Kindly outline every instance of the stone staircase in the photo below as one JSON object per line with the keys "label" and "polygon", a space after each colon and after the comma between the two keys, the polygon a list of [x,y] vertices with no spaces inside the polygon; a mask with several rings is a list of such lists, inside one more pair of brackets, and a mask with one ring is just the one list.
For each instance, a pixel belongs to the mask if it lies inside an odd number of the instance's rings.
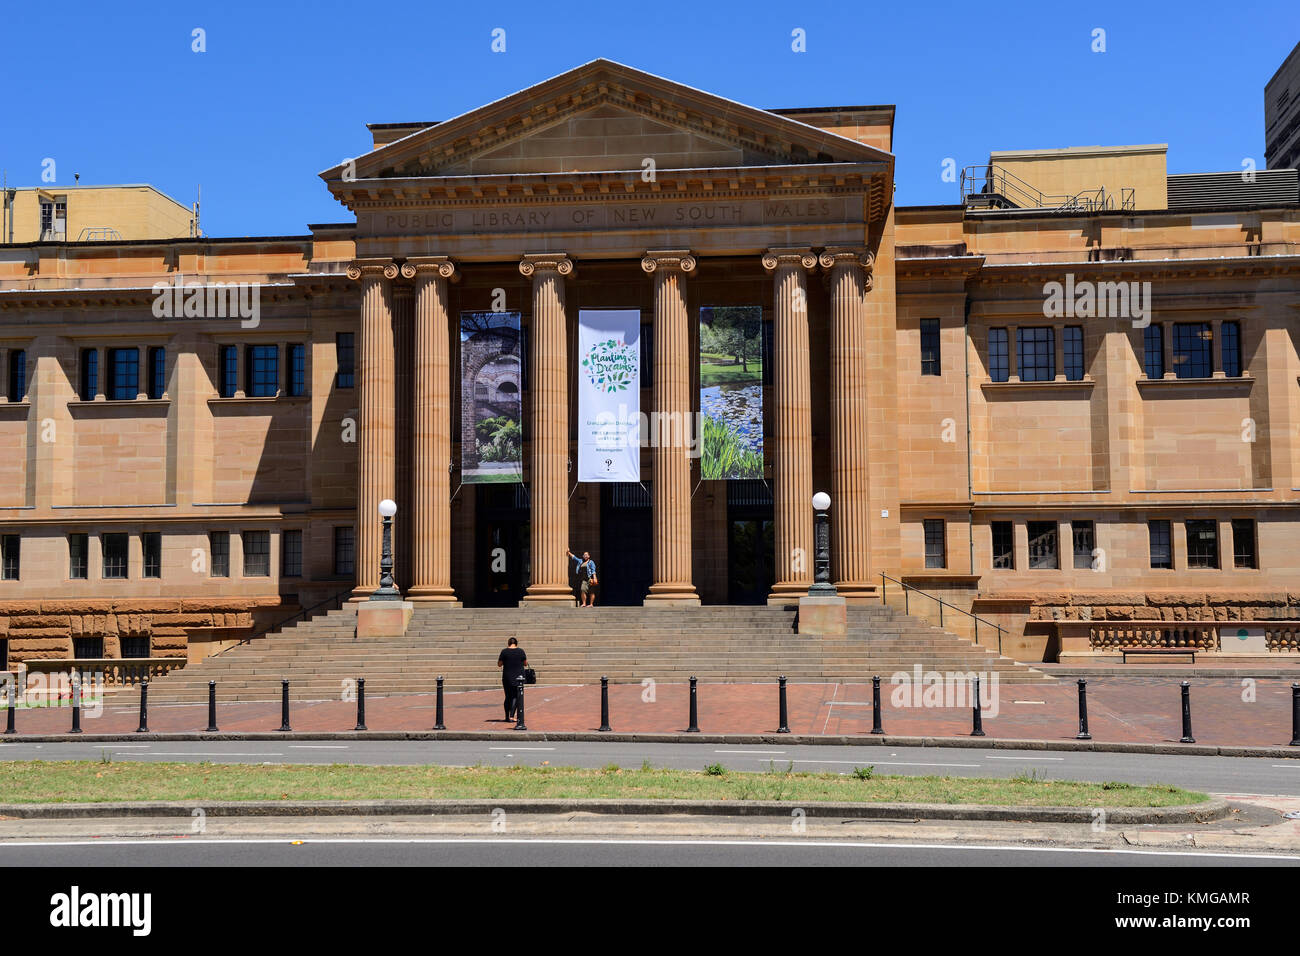
{"label": "stone staircase", "polygon": [[357,640],[355,608],[345,607],[184,667],[150,683],[151,703],[206,701],[208,680],[217,680],[220,701],[277,701],[282,677],[291,680],[291,698],[302,700],[338,699],[350,679],[365,677],[368,696],[433,692],[437,675],[445,675],[447,690],[498,688],[497,654],[511,635],[517,637],[544,684],[587,684],[607,675],[614,682],[684,682],[693,674],[703,682],[770,682],[783,673],[793,682],[862,681],[921,666],[923,671],[998,673],[1000,681],[1020,683],[1052,682],[1056,679],[884,605],[850,607],[849,632],[844,638],[823,638],[795,633],[795,610],[772,607],[711,606],[694,608],[601,607],[593,609],[566,608],[438,609],[417,607],[405,637]]}

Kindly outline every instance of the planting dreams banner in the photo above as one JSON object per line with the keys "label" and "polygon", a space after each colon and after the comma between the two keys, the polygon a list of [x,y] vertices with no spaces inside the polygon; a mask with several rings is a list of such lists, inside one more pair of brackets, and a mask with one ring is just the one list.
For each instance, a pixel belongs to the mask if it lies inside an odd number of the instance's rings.
{"label": "planting dreams banner", "polygon": [[640,478],[640,310],[580,310],[578,340],[579,482],[638,482]]}
{"label": "planting dreams banner", "polygon": [[461,315],[460,357],[461,367],[461,425],[462,481],[466,483],[522,482],[522,437],[521,390],[523,365],[520,312],[468,312]]}
{"label": "planting dreams banner", "polygon": [[762,309],[758,306],[704,307],[700,310],[700,345],[701,475],[702,479],[761,479],[763,475],[763,389]]}

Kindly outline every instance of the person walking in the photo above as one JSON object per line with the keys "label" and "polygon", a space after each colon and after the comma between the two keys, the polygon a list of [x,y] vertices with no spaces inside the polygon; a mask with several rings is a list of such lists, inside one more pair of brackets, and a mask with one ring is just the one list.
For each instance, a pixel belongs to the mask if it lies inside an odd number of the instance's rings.
{"label": "person walking", "polygon": [[515,719],[518,706],[518,680],[523,677],[527,662],[526,654],[519,646],[516,638],[510,637],[506,647],[500,652],[497,664],[502,671],[505,717],[507,721]]}
{"label": "person walking", "polygon": [[567,555],[574,563],[581,580],[581,607],[594,607],[595,589],[598,584],[596,566],[589,553],[584,551],[581,560],[570,550],[566,550]]}

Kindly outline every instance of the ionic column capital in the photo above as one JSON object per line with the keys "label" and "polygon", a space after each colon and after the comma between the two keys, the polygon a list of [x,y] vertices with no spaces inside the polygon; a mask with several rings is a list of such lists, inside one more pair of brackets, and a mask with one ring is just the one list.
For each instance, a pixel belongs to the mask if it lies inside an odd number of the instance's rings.
{"label": "ionic column capital", "polygon": [[557,272],[561,277],[571,275],[574,267],[573,262],[562,253],[546,253],[544,254],[525,254],[519,264],[519,271],[526,277],[532,277],[538,272]]}
{"label": "ionic column capital", "polygon": [[399,273],[398,267],[391,259],[383,258],[356,259],[347,266],[346,272],[349,279],[353,280],[385,278],[391,280],[396,279]]}
{"label": "ionic column capital", "polygon": [[410,257],[401,265],[401,273],[407,279],[439,277],[454,282],[459,280],[461,273],[454,261],[446,256],[426,256],[424,257]]}
{"label": "ionic column capital", "polygon": [[809,248],[773,248],[764,253],[761,260],[764,269],[770,272],[774,271],[781,267],[800,267],[806,270],[811,270],[817,266],[818,258]]}
{"label": "ionic column capital", "polygon": [[697,269],[697,259],[687,250],[651,250],[646,252],[641,261],[641,268],[648,274],[652,274],[661,268],[665,270],[679,270],[683,273],[689,275]]}
{"label": "ionic column capital", "polygon": [[829,270],[837,266],[858,266],[868,273],[873,270],[875,257],[871,251],[858,247],[828,247],[819,256],[819,262],[822,268]]}

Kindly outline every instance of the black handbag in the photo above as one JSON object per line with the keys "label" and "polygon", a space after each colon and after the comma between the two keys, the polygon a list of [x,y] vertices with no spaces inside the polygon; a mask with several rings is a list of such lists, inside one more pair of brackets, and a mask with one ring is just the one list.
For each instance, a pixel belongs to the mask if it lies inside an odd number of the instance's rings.
{"label": "black handbag", "polygon": [[525,684],[531,685],[537,683],[537,674],[534,668],[529,667],[524,669],[524,680]]}

